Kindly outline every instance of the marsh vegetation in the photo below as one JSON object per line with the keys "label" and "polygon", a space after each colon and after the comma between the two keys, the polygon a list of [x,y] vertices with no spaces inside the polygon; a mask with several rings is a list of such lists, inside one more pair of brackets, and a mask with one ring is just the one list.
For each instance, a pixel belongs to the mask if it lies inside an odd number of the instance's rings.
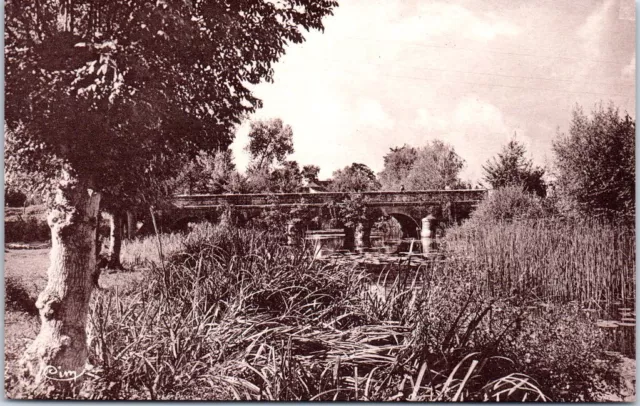
{"label": "marsh vegetation", "polygon": [[[164,259],[159,257],[156,237],[137,240],[123,245],[123,263],[141,277],[127,284],[108,282],[117,274],[127,281],[127,273],[106,275],[108,283],[96,293],[91,305],[89,344],[91,369],[71,394],[45,387],[27,389],[9,367],[5,386],[10,397],[73,397],[91,399],[389,400],[490,401],[551,400],[558,401],[597,400],[624,387],[618,369],[621,358],[607,350],[607,332],[597,326],[589,309],[601,307],[602,301],[634,297],[635,234],[586,224],[565,224],[555,228],[526,221],[453,229],[448,233],[449,259],[426,266],[391,265],[377,273],[360,264],[315,259],[312,247],[289,247],[281,234],[204,223],[196,225],[189,234],[162,235]],[[18,302],[29,300],[14,294]]]}

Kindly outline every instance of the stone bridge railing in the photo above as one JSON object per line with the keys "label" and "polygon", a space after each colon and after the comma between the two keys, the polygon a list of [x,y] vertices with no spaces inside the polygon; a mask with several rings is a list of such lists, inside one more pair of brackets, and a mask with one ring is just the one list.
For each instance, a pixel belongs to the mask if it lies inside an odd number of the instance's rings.
{"label": "stone bridge railing", "polygon": [[473,190],[434,190],[395,192],[377,192],[347,193],[337,192],[269,194],[230,194],[208,195],[178,195],[173,197],[173,203],[177,208],[188,209],[203,209],[219,207],[229,205],[241,208],[258,208],[272,206],[293,206],[297,205],[310,206],[321,206],[330,202],[342,202],[354,195],[361,195],[365,197],[366,204],[372,206],[416,206],[449,203],[472,203],[477,202],[485,198],[488,192],[484,189],[477,189]]}

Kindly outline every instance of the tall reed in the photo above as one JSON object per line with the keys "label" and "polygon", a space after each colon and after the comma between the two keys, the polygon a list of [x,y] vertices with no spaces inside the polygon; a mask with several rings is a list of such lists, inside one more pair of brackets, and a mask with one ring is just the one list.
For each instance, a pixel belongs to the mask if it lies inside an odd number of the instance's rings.
{"label": "tall reed", "polygon": [[635,228],[594,221],[587,222],[563,221],[555,219],[537,220],[523,220],[511,222],[471,223],[449,231],[447,237],[449,249],[455,254],[467,257],[473,264],[474,271],[483,274],[492,293],[529,292],[545,300],[564,302],[576,300],[586,303],[597,303],[635,300]]}

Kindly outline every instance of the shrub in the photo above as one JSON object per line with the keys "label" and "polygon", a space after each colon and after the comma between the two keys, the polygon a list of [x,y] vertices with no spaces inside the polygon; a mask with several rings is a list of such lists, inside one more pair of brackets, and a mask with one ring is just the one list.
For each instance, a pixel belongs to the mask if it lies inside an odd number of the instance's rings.
{"label": "shrub", "polygon": [[50,229],[46,221],[33,217],[21,218],[16,221],[5,222],[5,243],[22,242],[42,242],[47,241],[51,238]]}
{"label": "shrub", "polygon": [[521,333],[509,340],[503,341],[501,352],[515,361],[518,369],[536,380],[545,393],[555,401],[589,402],[599,400],[601,395],[619,386],[619,375],[616,370],[616,362],[607,355],[604,346],[604,333],[593,322],[586,318],[585,314],[576,303],[562,305],[552,305],[538,306],[531,309],[522,324]]}
{"label": "shrub", "polygon": [[5,277],[5,310],[21,311],[31,315],[38,315],[38,310],[35,305],[35,299],[29,295],[29,293],[15,278],[9,277]]}
{"label": "shrub", "polygon": [[536,219],[545,217],[550,213],[546,210],[542,199],[532,194],[525,191],[522,186],[508,186],[506,187],[493,190],[484,200],[480,202],[471,217],[472,221],[478,224],[482,224],[503,221],[511,221],[521,219]]}
{"label": "shrub", "polygon": [[9,207],[23,207],[27,200],[27,195],[21,191],[17,189],[9,187],[6,187],[4,196],[5,198],[5,205]]}

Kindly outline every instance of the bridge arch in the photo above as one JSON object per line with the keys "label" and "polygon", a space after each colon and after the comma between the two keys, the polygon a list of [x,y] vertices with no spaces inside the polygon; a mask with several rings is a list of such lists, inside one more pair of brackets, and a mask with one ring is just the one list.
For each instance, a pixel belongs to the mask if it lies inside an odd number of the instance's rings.
{"label": "bridge arch", "polygon": [[407,214],[395,211],[390,211],[386,214],[388,215],[396,220],[401,225],[403,236],[403,238],[411,238],[420,239],[420,223],[411,216]]}

